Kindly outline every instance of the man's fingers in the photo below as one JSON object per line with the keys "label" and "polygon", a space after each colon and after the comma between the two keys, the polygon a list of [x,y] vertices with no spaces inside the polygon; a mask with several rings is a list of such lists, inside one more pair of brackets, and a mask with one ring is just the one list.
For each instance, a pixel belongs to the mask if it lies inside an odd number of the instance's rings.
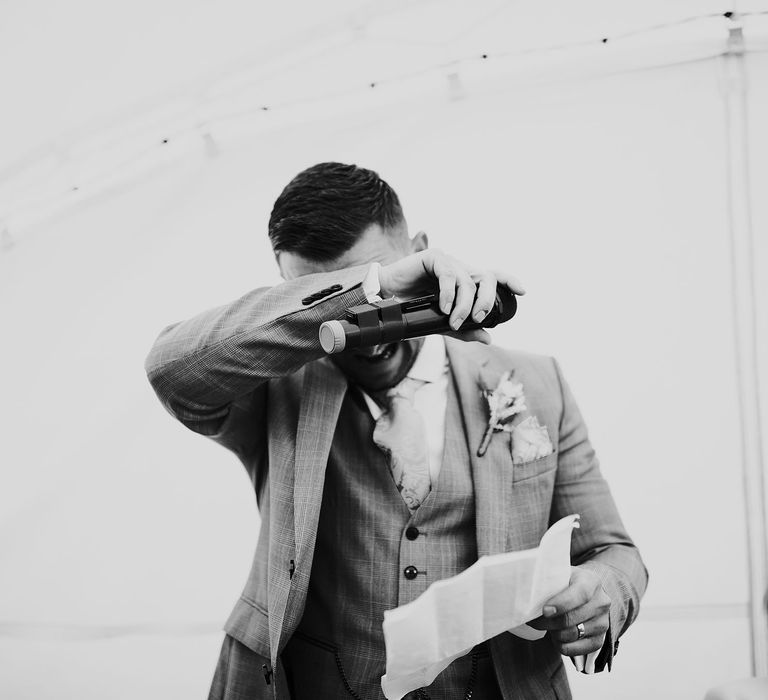
{"label": "man's fingers", "polygon": [[477,285],[477,291],[472,311],[471,317],[473,321],[478,323],[483,321],[495,303],[497,282],[496,277],[490,273],[484,273],[483,275],[475,278]]}
{"label": "man's fingers", "polygon": [[511,291],[515,294],[521,296],[527,293],[525,289],[517,278],[504,272],[496,272],[497,281],[500,283],[505,285]]}
{"label": "man's fingers", "polygon": [[[581,622],[584,626],[584,634],[579,638],[578,623],[569,626],[561,629],[550,629],[549,634],[560,653],[567,656],[577,656],[595,651],[602,647],[609,627],[609,618],[607,613],[601,613],[594,617]],[[529,625],[538,629],[544,629],[530,622]],[[540,621],[546,618],[539,618]]]}
{"label": "man's fingers", "polygon": [[610,599],[601,591],[584,605],[559,615],[550,617],[542,616],[529,623],[537,629],[544,630],[560,630],[573,628],[578,624],[597,617],[603,615],[607,618],[610,605]]}
{"label": "man's fingers", "polygon": [[437,281],[439,292],[439,306],[442,312],[449,315],[454,306],[454,302],[456,295],[457,276],[458,272],[451,263],[447,256],[438,251],[434,251],[431,255],[424,257],[423,261],[426,271],[434,277]]}
{"label": "man's fingers", "polygon": [[453,309],[450,316],[450,325],[455,331],[459,328],[471,312],[476,293],[476,286],[467,272],[462,269],[457,276],[456,283],[456,296]]}
{"label": "man's fingers", "polygon": [[[609,627],[609,618],[607,613],[602,613],[581,623],[584,624],[584,633],[579,640],[578,623],[564,628],[552,629],[548,632],[561,654],[568,656],[577,656],[595,651],[602,647]],[[552,622],[542,617],[528,623],[532,627],[539,629],[548,629],[541,624],[547,624]]]}
{"label": "man's fingers", "polygon": [[442,312],[450,316],[453,323],[490,311],[495,295],[495,280],[504,285],[515,294],[522,295],[526,291],[515,277],[504,272],[497,272],[475,267],[450,257],[438,249],[428,249],[413,254],[379,268],[379,280],[382,296],[387,297],[393,296],[406,299],[414,295],[427,293],[437,288],[439,296],[439,306]]}
{"label": "man's fingers", "polygon": [[573,642],[559,645],[559,650],[562,655],[574,657],[588,654],[602,648],[605,640],[605,633],[584,637],[580,640]]}
{"label": "man's fingers", "polygon": [[450,273],[445,273],[438,278],[440,292],[439,293],[439,302],[440,308],[446,315],[450,313],[453,306],[456,293],[456,278],[454,274]]}
{"label": "man's fingers", "polygon": [[[601,648],[608,629],[609,619],[610,599],[601,586],[599,578],[590,570],[572,566],[570,582],[567,588],[544,603],[542,616],[528,623],[532,627],[541,630],[547,630],[562,654],[569,656],[577,656],[590,653]],[[579,640],[579,623],[584,625],[584,631]]]}
{"label": "man's fingers", "polygon": [[[584,632],[581,636],[582,639],[594,636],[602,636],[608,631],[608,620],[607,616],[599,615],[591,619],[581,622],[584,626]],[[579,641],[579,629],[577,624],[561,629],[555,630],[551,632],[551,637],[560,644],[569,644]]]}
{"label": "man's fingers", "polygon": [[567,588],[544,603],[543,608],[543,617],[551,618],[574,610],[590,601],[596,593],[600,585],[599,579],[592,572],[573,567],[570,582]]}

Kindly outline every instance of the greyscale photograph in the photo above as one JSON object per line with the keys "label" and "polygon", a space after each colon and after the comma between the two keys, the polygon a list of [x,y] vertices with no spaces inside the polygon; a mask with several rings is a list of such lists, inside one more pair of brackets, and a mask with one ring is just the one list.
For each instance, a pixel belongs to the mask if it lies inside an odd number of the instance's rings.
{"label": "greyscale photograph", "polygon": [[523,4],[509,0],[266,2],[191,0],[43,3],[0,1],[0,359],[0,698],[10,700],[640,700],[767,700],[768,694],[768,131],[768,0],[595,0]]}

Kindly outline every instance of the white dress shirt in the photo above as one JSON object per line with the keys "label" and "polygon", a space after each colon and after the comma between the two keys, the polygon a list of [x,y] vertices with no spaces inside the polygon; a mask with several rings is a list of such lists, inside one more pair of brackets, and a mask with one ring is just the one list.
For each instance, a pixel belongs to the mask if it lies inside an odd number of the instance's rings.
{"label": "white dress shirt", "polygon": [[[424,342],[416,360],[406,376],[424,382],[414,393],[414,407],[421,416],[425,427],[430,479],[433,485],[437,480],[442,463],[448,383],[448,364],[443,337],[439,335],[431,335],[424,338]],[[378,420],[382,413],[382,409],[367,393],[362,392],[374,420]]]}

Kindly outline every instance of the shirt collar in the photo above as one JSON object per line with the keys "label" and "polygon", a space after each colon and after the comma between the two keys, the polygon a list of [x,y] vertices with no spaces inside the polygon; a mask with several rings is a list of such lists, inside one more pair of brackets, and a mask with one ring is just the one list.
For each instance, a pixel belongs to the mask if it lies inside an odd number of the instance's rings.
{"label": "shirt collar", "polygon": [[[447,358],[444,338],[440,335],[425,336],[424,342],[417,357],[407,375],[409,377],[430,383],[439,381],[444,376],[447,369]],[[370,397],[368,393],[361,389],[362,394],[374,420],[378,420],[383,411],[379,404]]]}

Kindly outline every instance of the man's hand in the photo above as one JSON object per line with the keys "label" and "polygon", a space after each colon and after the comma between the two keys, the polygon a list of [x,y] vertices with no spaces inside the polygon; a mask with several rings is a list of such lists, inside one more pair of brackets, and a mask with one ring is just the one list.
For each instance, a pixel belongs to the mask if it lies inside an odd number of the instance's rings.
{"label": "man's hand", "polygon": [[402,299],[439,290],[439,305],[441,310],[450,317],[450,326],[456,331],[469,316],[476,322],[482,321],[493,307],[497,283],[503,284],[516,295],[523,295],[525,291],[520,283],[511,275],[474,268],[435,249],[428,249],[403,258],[380,269],[381,296],[385,298],[395,296]]}
{"label": "man's hand", "polygon": [[[541,630],[548,630],[559,651],[564,655],[573,657],[587,654],[601,648],[604,642],[606,633],[609,628],[609,617],[610,599],[603,589],[598,577],[591,570],[572,567],[570,582],[566,589],[544,603],[542,616],[528,623],[532,627]],[[581,622],[584,626],[584,636],[579,640],[577,626]]]}

